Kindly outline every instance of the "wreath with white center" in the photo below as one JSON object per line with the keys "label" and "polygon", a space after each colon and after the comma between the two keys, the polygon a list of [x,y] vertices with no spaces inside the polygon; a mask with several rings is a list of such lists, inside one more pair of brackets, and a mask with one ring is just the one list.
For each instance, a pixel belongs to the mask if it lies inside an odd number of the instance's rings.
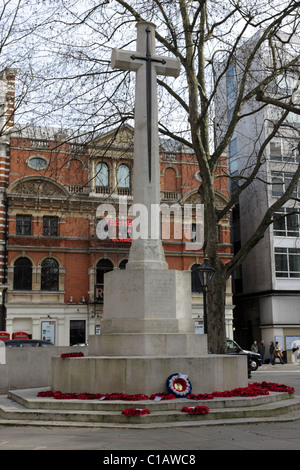
{"label": "wreath with white center", "polygon": [[189,394],[191,393],[192,387],[187,375],[177,373],[173,373],[175,374],[170,375],[167,380],[166,383],[168,391],[173,394],[177,397],[180,398],[184,398]]}

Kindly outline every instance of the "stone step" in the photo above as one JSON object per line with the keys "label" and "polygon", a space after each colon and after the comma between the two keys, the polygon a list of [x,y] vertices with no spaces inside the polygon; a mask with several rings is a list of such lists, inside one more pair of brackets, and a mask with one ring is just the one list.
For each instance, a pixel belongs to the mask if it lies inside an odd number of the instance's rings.
{"label": "stone step", "polygon": [[287,393],[275,393],[271,391],[269,395],[265,395],[254,397],[247,397],[247,399],[239,397],[226,398],[219,398],[217,397],[212,400],[203,400],[199,401],[183,399],[165,400],[158,401],[150,400],[136,401],[100,400],[81,400],[75,399],[61,400],[50,398],[41,398],[37,396],[40,391],[48,391],[49,387],[44,389],[34,389],[14,391],[8,392],[8,398],[22,405],[23,407],[37,409],[53,409],[76,410],[103,411],[122,411],[124,407],[128,408],[133,407],[143,407],[153,411],[180,411],[183,406],[193,406],[197,405],[206,406],[210,409],[221,408],[227,408],[250,407],[288,399],[292,396]]}
{"label": "stone step", "polygon": [[[0,397],[0,424],[29,425],[72,426],[131,427],[141,428],[145,427],[200,426],[253,422],[300,419],[300,397],[295,396],[284,393],[271,393],[267,396],[239,398],[232,398],[196,401],[180,399],[156,402],[149,400],[135,402],[121,401],[77,400],[55,400],[51,398],[37,398],[38,389],[15,391]],[[210,410],[208,414],[202,415],[190,415],[181,412],[182,406],[197,406],[207,406]],[[151,414],[132,417],[121,415],[123,408],[148,408]]]}

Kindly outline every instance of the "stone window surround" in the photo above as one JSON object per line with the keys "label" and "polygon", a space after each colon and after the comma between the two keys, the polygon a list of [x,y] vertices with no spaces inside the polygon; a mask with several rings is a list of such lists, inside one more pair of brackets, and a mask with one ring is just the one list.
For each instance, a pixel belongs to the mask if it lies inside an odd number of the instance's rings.
{"label": "stone window surround", "polygon": [[132,186],[132,161],[116,158],[118,157],[112,158],[94,158],[94,164],[92,167],[92,186],[96,189],[96,181],[97,165],[102,162],[108,166],[108,171],[109,187],[113,189],[118,187],[118,168],[120,165],[124,165],[128,166],[130,174],[130,189]]}
{"label": "stone window surround", "polygon": [[41,269],[42,269],[41,265],[45,258],[51,258],[55,259],[58,263],[59,267],[59,287],[58,291],[48,291],[54,293],[64,291],[65,277],[65,267],[62,266],[60,260],[56,257],[51,254],[48,254],[38,261],[38,265],[36,265],[33,259],[26,253],[22,253],[14,258],[11,262],[10,266],[8,266],[8,284],[13,291],[14,268],[14,264],[16,260],[20,257],[26,257],[31,261],[32,265],[32,291],[36,291],[43,292],[41,289]]}

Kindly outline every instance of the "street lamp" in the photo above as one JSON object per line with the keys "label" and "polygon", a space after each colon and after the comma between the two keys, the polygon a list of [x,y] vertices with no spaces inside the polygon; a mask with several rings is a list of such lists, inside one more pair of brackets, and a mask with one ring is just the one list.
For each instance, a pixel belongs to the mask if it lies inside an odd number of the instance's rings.
{"label": "street lamp", "polygon": [[205,258],[204,263],[197,268],[197,274],[198,272],[199,279],[203,289],[203,301],[204,323],[204,334],[207,334],[207,302],[206,295],[208,286],[210,283],[212,279],[215,272],[215,269],[209,265],[208,260],[209,259]]}

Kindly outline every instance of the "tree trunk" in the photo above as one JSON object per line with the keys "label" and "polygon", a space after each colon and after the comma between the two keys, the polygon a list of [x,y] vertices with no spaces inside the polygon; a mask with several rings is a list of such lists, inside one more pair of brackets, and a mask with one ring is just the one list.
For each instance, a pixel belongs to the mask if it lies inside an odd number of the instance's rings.
{"label": "tree trunk", "polygon": [[226,273],[225,268],[220,266],[216,267],[216,271],[207,292],[207,319],[208,351],[214,354],[227,354],[226,339],[225,314],[226,286]]}

